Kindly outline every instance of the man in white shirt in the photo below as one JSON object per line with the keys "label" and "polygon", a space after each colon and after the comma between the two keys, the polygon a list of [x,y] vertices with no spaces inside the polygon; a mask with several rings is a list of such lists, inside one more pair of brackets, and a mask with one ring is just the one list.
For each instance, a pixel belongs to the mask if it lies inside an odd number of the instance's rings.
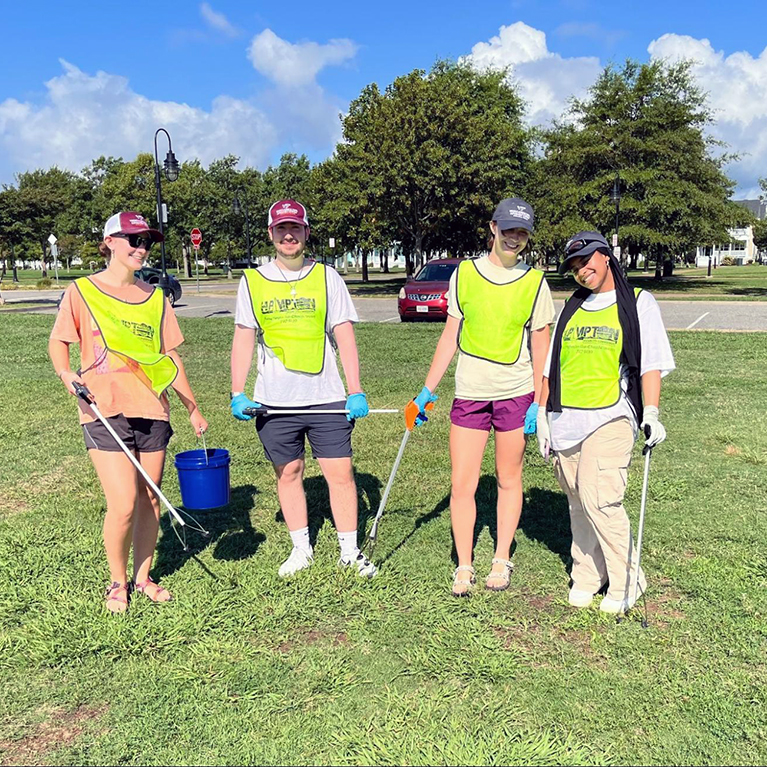
{"label": "man in white shirt", "polygon": [[[307,504],[303,484],[305,461],[305,436],[329,486],[330,503],[341,549],[340,566],[355,566],[360,576],[373,577],[377,568],[361,553],[357,545],[357,494],[352,465],[351,434],[355,419],[368,415],[368,404],[359,381],[359,363],[353,324],[359,320],[345,283],[335,270],[303,257],[310,231],[305,207],[294,200],[280,200],[270,207],[268,218],[269,236],[277,252],[275,260],[245,273],[238,289],[231,361],[232,383],[232,415],[241,421],[256,417],[256,427],[266,454],[275,467],[279,501],[294,545],[290,555],[278,570],[281,577],[289,576],[313,564],[313,551],[309,537]],[[243,392],[257,342],[257,377],[252,401]],[[258,410],[300,409],[315,411],[306,414],[257,414]],[[336,364],[335,345],[340,357],[349,391],[348,398]],[[323,414],[316,411],[346,408],[348,414]]]}

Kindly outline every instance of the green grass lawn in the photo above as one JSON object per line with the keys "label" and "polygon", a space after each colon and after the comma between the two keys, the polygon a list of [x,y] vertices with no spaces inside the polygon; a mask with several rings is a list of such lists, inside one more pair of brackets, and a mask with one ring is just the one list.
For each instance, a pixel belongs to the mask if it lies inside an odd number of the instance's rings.
{"label": "green grass lawn", "polygon": [[[175,602],[159,607],[137,598],[126,616],[105,615],[102,593],[108,577],[100,532],[105,505],[76,425],[75,404],[50,371],[45,349],[52,317],[9,315],[2,319],[0,402],[0,701],[0,762],[71,764],[762,764],[767,757],[767,334],[674,333],[672,339],[679,368],[664,387],[662,414],[669,436],[653,458],[643,559],[649,579],[649,629],[641,629],[638,611],[620,625],[593,609],[575,611],[567,606],[569,530],[566,502],[548,467],[529,445],[525,476],[525,505],[514,557],[517,565],[509,591],[457,600],[448,595],[452,571],[447,443],[452,381],[447,377],[432,421],[411,438],[379,533],[379,576],[369,583],[336,569],[337,549],[324,483],[310,460],[307,483],[316,565],[287,583],[275,575],[291,544],[279,511],[272,474],[251,426],[233,421],[228,411],[228,358],[232,327],[228,321],[183,319],[185,365],[211,427],[207,445],[231,450],[233,504],[204,518],[214,535],[185,556],[165,524],[153,574],[176,594]],[[420,389],[441,326],[367,325],[358,327],[364,386],[377,407],[401,406]],[[391,415],[362,420],[355,429],[355,461],[363,519],[374,513],[403,433],[402,421]],[[495,487],[489,450],[478,494],[476,565],[483,576],[493,553]],[[195,446],[188,423],[176,401],[171,454]],[[638,449],[626,503],[634,521],[639,507],[641,468]],[[180,498],[172,464],[164,487],[172,499]]]}

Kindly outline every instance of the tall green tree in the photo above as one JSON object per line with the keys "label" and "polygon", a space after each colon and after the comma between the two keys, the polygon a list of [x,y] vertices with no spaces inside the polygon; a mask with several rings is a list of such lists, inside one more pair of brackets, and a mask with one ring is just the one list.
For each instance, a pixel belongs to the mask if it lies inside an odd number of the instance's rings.
{"label": "tall green tree", "polygon": [[369,215],[392,226],[408,257],[412,253],[418,263],[426,246],[431,250],[448,249],[458,255],[475,252],[483,247],[487,223],[498,200],[520,191],[531,161],[531,137],[522,124],[523,102],[503,72],[491,71],[479,72],[466,63],[439,62],[427,73],[419,69],[396,79],[382,94],[375,84],[367,86],[351,105],[343,123],[344,142],[338,148],[338,161],[350,165],[350,173],[358,173],[359,196],[370,204]]}
{"label": "tall green tree", "polygon": [[67,209],[75,195],[76,176],[70,172],[54,167],[47,170],[38,170],[22,173],[17,176],[17,182],[21,215],[26,224],[29,237],[38,245],[41,256],[43,277],[47,276],[48,238],[51,234],[65,234],[57,226],[57,220],[66,213]]}
{"label": "tall green tree", "polygon": [[737,224],[744,216],[730,200],[735,184],[721,169],[731,157],[721,152],[721,145],[706,134],[714,118],[705,97],[691,75],[689,63],[669,64],[658,61],[640,64],[629,60],[621,67],[607,66],[583,100],[574,99],[565,120],[543,134],[543,156],[537,164],[531,189],[540,225],[536,234],[536,247],[555,254],[570,235],[579,229],[596,229],[609,236],[613,229],[615,207],[608,194],[617,176],[622,194],[620,202],[620,243],[624,252],[630,251],[632,268],[639,252],[655,257],[659,274],[661,260],[728,238],[726,228]]}
{"label": "tall green tree", "polygon": [[16,263],[18,250],[24,243],[32,238],[32,232],[27,218],[28,212],[26,204],[19,191],[15,186],[5,185],[0,193],[0,247],[3,257],[3,276],[5,273],[8,261],[10,261],[14,282],[18,282],[17,268]]}
{"label": "tall green tree", "polygon": [[312,177],[313,190],[311,197],[316,200],[312,227],[314,246],[323,252],[330,236],[336,241],[334,253],[358,252],[361,257],[363,282],[369,281],[368,260],[372,251],[388,247],[394,238],[394,228],[381,215],[381,185],[367,176],[367,171],[354,147],[338,145],[335,156],[314,167]]}

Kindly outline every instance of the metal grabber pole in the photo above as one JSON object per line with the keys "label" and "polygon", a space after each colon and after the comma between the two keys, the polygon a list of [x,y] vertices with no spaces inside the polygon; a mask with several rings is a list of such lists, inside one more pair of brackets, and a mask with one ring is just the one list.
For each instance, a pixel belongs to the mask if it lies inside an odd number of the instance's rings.
{"label": "metal grabber pole", "polygon": [[[383,515],[388,499],[392,487],[408,441],[414,427],[420,411],[415,402],[411,401],[405,408],[405,418],[406,428],[397,455],[381,500],[366,543],[367,555],[372,558],[377,539],[379,523]],[[431,411],[434,407],[434,402],[426,404],[426,410]]]}
{"label": "metal grabber pole", "polygon": [[[185,528],[188,527],[201,533],[205,538],[211,534],[191,515],[186,512],[182,512],[172,505],[151,478],[133,453],[119,437],[108,420],[100,411],[92,395],[86,386],[73,381],[73,387],[77,396],[81,398],[90,408],[134,466],[157,497],[167,509],[171,516],[171,522],[175,521],[184,531],[183,537],[172,523],[171,525],[185,551],[189,550],[186,540]],[[184,520],[182,513],[188,518],[189,522]]]}

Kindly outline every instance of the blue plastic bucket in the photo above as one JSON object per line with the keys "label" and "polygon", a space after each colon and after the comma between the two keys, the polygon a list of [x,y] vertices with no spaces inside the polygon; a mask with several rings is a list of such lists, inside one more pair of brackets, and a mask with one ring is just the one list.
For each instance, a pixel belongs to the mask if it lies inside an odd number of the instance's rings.
{"label": "blue plastic bucket", "polygon": [[200,510],[226,506],[230,499],[230,456],[228,451],[223,449],[196,449],[176,454],[174,462],[178,475],[183,507],[189,509]]}

